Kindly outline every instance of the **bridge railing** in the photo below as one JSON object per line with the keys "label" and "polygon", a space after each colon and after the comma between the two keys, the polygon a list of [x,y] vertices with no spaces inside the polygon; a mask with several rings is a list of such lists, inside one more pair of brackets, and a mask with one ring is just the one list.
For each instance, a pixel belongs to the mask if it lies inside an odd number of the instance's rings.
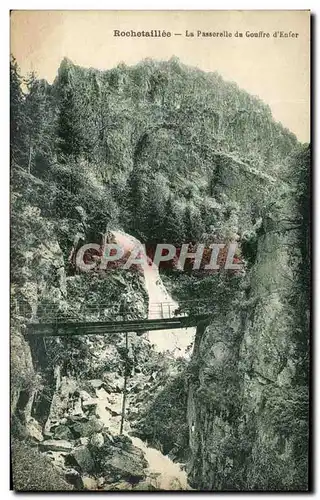
{"label": "bridge railing", "polygon": [[206,301],[192,300],[188,301],[183,301],[178,304],[171,301],[157,303],[153,302],[149,303],[148,312],[143,316],[137,317],[137,309],[134,302],[124,304],[120,303],[114,304],[109,303],[96,305],[91,305],[87,303],[75,303],[73,307],[68,305],[64,308],[50,304],[46,306],[40,305],[35,312],[28,306],[19,306],[19,311],[18,315],[27,323],[95,322],[112,322],[125,321],[137,319],[161,319],[185,317],[191,315],[205,314],[210,312],[210,306]]}

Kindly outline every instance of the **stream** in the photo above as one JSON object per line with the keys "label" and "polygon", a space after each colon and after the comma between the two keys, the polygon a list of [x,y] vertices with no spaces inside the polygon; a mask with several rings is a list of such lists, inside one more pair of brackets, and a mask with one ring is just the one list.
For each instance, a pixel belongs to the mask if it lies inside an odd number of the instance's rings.
{"label": "stream", "polygon": [[[148,446],[140,439],[137,437],[130,436],[130,424],[125,420],[124,427],[124,434],[129,435],[134,445],[142,450],[148,463],[148,474],[153,485],[162,490],[186,490],[191,489],[188,485],[186,472],[182,468],[180,464],[176,463],[156,449]],[[195,328],[187,328],[183,329],[152,331],[147,334],[151,344],[153,344],[156,351],[161,352],[169,351],[169,353],[176,357],[188,357],[188,346],[193,342],[195,334]],[[173,310],[178,308],[178,303],[173,300],[163,284],[159,274],[158,267],[153,264],[148,266],[144,271],[145,283],[149,298],[149,312],[148,316],[150,319],[152,311],[152,318],[161,317],[160,310],[158,317],[155,313],[154,305],[160,303],[170,303]],[[107,393],[104,389],[100,389],[97,394],[99,400],[98,407],[99,416],[115,435],[119,432],[121,416],[122,395],[115,393],[111,395]],[[132,250],[136,245],[140,245],[139,241],[133,237],[125,233],[112,231],[118,244],[122,245],[127,250]],[[111,416],[117,414],[117,416]]]}
{"label": "stream", "polygon": [[[130,424],[125,420],[123,434],[129,436],[134,446],[142,450],[148,463],[148,474],[147,481],[159,490],[190,490],[187,480],[187,474],[182,468],[180,464],[176,463],[156,449],[148,446],[139,438],[130,435]],[[97,413],[104,423],[114,435],[118,435],[120,426],[121,416],[122,395],[117,393],[109,394],[102,388],[96,391],[99,402],[97,406]]]}

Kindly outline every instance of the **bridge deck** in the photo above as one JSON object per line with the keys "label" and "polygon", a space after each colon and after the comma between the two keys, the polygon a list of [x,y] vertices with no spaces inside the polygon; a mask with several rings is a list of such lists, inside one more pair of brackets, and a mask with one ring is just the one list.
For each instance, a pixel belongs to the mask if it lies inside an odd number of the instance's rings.
{"label": "bridge deck", "polygon": [[29,336],[68,336],[91,335],[102,335],[110,333],[141,332],[145,332],[157,330],[167,330],[185,328],[195,326],[208,317],[208,314],[201,314],[197,315],[165,318],[147,319],[122,320],[118,321],[72,322],[28,323],[26,333]]}

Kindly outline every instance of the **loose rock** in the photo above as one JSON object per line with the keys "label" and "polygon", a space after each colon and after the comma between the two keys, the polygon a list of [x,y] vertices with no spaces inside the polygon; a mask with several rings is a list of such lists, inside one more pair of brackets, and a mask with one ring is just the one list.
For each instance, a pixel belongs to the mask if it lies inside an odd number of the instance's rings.
{"label": "loose rock", "polygon": [[93,478],[87,476],[83,476],[82,479],[82,481],[84,489],[89,490],[97,490],[98,488],[98,482]]}
{"label": "loose rock", "polygon": [[92,446],[97,448],[101,448],[104,444],[104,438],[102,433],[95,433],[97,434],[93,434],[90,440],[91,447]]}
{"label": "loose rock", "polygon": [[92,457],[90,452],[86,446],[81,445],[81,446],[75,449],[71,455],[83,472],[91,472],[95,470],[95,465]]}
{"label": "loose rock", "polygon": [[61,451],[70,452],[73,448],[73,444],[68,441],[64,440],[46,440],[42,442],[41,442],[39,446],[44,451]]}

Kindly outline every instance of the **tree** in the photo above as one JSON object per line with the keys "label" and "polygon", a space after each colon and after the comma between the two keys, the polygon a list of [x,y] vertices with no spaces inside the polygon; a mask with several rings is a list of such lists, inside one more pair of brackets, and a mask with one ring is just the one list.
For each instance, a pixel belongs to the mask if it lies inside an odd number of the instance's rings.
{"label": "tree", "polygon": [[166,203],[164,219],[163,223],[163,227],[164,241],[170,243],[174,245],[179,246],[184,242],[185,236],[183,217],[181,212],[178,208],[174,200],[172,195],[170,195]]}
{"label": "tree", "polygon": [[152,244],[161,243],[163,242],[165,229],[164,225],[165,211],[165,206],[168,190],[166,178],[161,173],[157,173],[154,178],[149,182],[146,204],[146,218],[145,222],[146,226],[145,231],[148,239],[148,243]]}
{"label": "tree", "polygon": [[[25,100],[25,111],[27,126],[27,142],[28,172],[40,175],[43,175],[42,167],[46,168],[53,155],[54,137],[54,115],[52,103],[50,101],[49,85],[46,81],[37,79],[35,73],[31,73],[26,82],[27,88],[27,92]],[[35,162],[36,166],[36,172],[33,168]]]}
{"label": "tree", "polygon": [[19,164],[23,164],[26,156],[25,154],[26,138],[26,127],[24,103],[24,94],[22,90],[23,79],[20,74],[18,65],[14,57],[11,55],[10,64],[10,140],[11,162],[15,162]]}
{"label": "tree", "polygon": [[128,181],[128,194],[126,202],[127,216],[126,227],[134,233],[138,237],[145,236],[143,231],[145,227],[146,209],[147,187],[147,179],[142,169],[134,168],[131,172]]}
{"label": "tree", "polygon": [[79,119],[77,112],[76,102],[78,95],[75,88],[73,88],[73,70],[70,62],[66,59],[64,59],[61,64],[59,69],[57,86],[58,98],[58,119],[57,130],[59,149],[63,155],[73,155],[74,157],[78,157],[82,149],[83,139],[80,128]]}
{"label": "tree", "polygon": [[186,207],[184,215],[184,221],[185,231],[186,243],[192,242],[193,243],[199,243],[204,232],[204,225],[199,210],[195,208],[192,209],[190,203]]}

